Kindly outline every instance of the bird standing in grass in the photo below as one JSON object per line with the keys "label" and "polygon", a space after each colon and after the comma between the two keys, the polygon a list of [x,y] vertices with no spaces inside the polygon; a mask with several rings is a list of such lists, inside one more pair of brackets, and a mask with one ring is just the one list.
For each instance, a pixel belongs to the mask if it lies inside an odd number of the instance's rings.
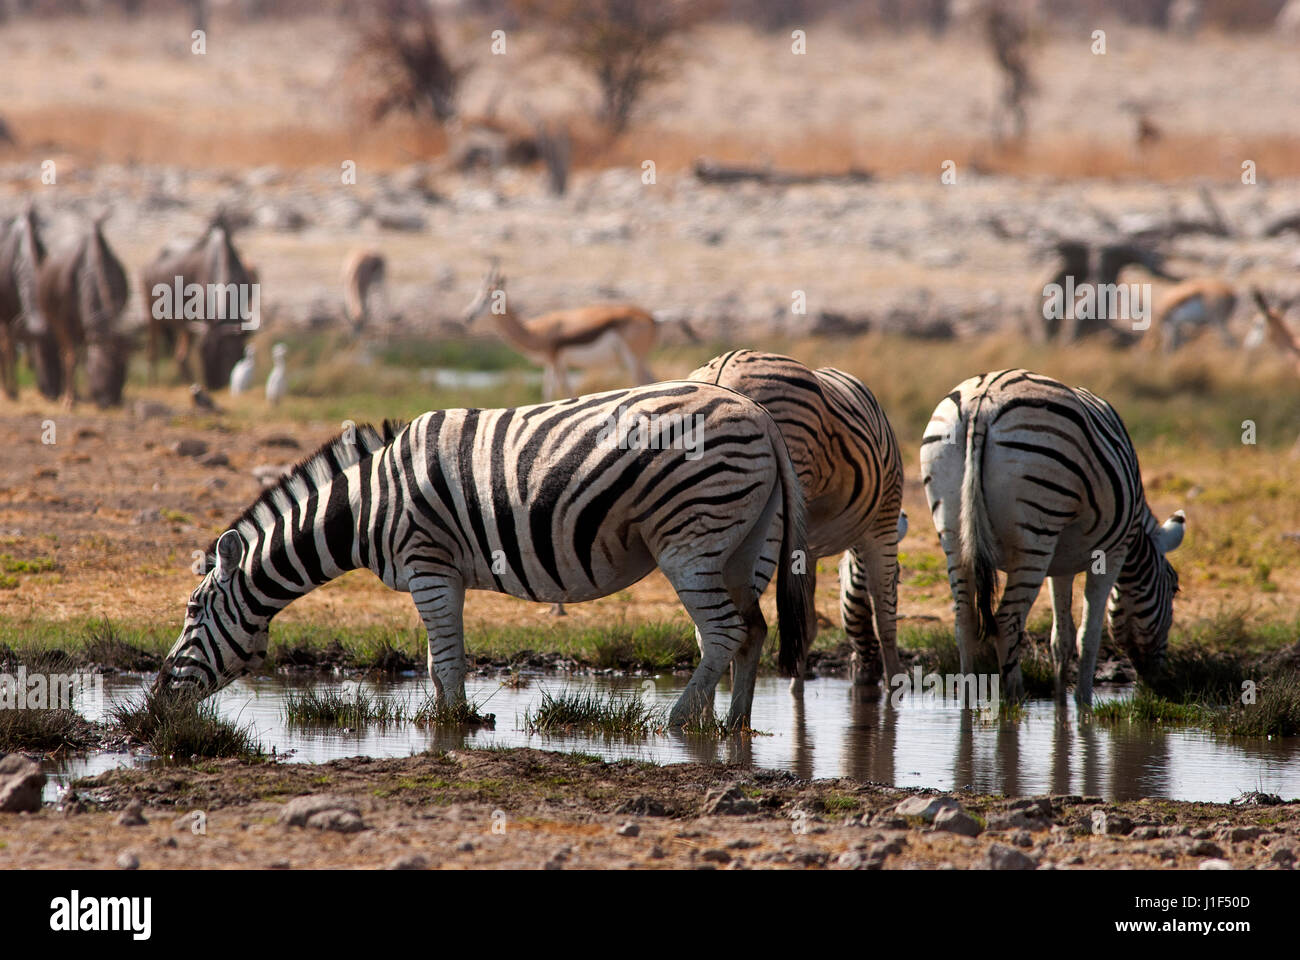
{"label": "bird standing in grass", "polygon": [[252,343],[245,346],[244,357],[236,363],[232,370],[229,385],[231,396],[238,395],[251,389],[255,372],[255,347]]}
{"label": "bird standing in grass", "polygon": [[272,349],[273,367],[266,384],[266,395],[268,402],[274,405],[279,403],[286,393],[286,382],[285,359],[287,348],[284,343],[276,343]]}

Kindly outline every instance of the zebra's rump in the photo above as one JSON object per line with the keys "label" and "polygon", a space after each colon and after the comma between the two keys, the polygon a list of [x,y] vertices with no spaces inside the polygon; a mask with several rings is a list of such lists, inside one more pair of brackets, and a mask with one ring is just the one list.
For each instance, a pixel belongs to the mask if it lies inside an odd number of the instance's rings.
{"label": "zebra's rump", "polygon": [[878,523],[885,531],[896,529],[903,484],[901,454],[895,435],[876,399],[858,378],[833,368],[812,370],[790,357],[739,349],[719,356],[693,372],[689,378],[726,386],[762,404],[777,423],[802,486],[809,512],[809,548],[815,556],[827,556],[857,544]]}
{"label": "zebra's rump", "polygon": [[965,380],[938,407],[922,441],[922,471],[937,517],[944,497],[954,502],[960,479],[930,485],[939,474],[964,474],[968,432],[975,429],[984,478],[983,495],[1000,553],[1032,551],[1044,536],[1053,539],[1056,558],[1051,573],[1064,574],[1086,569],[1095,550],[1110,551],[1131,537],[1148,515],[1136,454],[1122,421],[1111,406],[1085,389],[1077,389],[1026,370],[1004,370]]}

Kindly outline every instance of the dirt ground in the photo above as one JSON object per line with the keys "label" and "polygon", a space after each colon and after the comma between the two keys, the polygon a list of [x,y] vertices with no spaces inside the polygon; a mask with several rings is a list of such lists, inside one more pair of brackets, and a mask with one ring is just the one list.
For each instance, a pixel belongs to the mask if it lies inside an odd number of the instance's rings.
{"label": "dirt ground", "polygon": [[[81,804],[67,799],[36,814],[0,814],[0,869],[79,868],[416,868],[841,869],[994,867],[999,869],[1194,868],[1200,866],[1291,869],[1300,850],[1300,804],[1238,806],[1151,800],[1117,803],[1076,796],[1010,799],[962,793],[947,795],[966,813],[968,837],[926,822],[934,814],[896,809],[916,793],[848,780],[800,781],[788,773],[695,764],[665,766],[521,749],[426,754],[398,760],[347,759],[320,765],[220,762],[153,770],[120,769],[73,785]],[[299,827],[281,822],[293,798],[314,794],[321,818]],[[132,801],[140,801],[145,824],[125,827],[118,820]]]}

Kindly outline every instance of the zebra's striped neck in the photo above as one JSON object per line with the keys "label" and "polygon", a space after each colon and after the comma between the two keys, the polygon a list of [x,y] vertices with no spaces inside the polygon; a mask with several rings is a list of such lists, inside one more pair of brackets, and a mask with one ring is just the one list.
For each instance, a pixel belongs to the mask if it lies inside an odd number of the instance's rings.
{"label": "zebra's striped neck", "polygon": [[[383,434],[368,424],[351,428],[299,463],[249,506],[230,528],[239,533],[246,547],[240,566],[242,605],[252,618],[265,622],[298,597],[346,572],[368,564],[357,526],[357,517],[350,501],[360,465],[390,441],[398,426],[386,421]],[[215,542],[208,552],[210,566],[215,563]]]}

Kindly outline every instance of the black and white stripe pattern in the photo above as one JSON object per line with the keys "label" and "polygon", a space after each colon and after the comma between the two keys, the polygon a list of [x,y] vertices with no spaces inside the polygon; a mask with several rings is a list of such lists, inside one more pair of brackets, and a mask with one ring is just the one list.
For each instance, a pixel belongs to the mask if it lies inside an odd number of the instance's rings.
{"label": "black and white stripe pattern", "polygon": [[[841,610],[846,634],[852,648],[851,674],[855,683],[876,683],[883,667],[888,677],[900,673],[896,642],[898,566],[897,546],[907,527],[902,508],[903,474],[900,450],[894,432],[874,396],[859,379],[831,367],[812,370],[790,357],[739,349],[719,356],[692,373],[689,378],[727,386],[763,404],[780,427],[809,507],[808,551],[814,559],[840,553]],[[774,532],[758,569],[760,591],[771,578],[779,545],[779,531]],[[815,578],[815,563],[810,565],[809,574]]]}
{"label": "black and white stripe pattern", "polygon": [[[974,641],[983,636],[995,637],[1004,690],[1014,697],[1024,693],[1019,664],[1025,619],[1046,577],[1050,579],[1054,616],[1052,649],[1058,695],[1062,697],[1071,653],[1076,646],[1071,608],[1073,576],[1086,571],[1084,622],[1077,635],[1079,673],[1075,699],[1088,706],[1104,614],[1108,609],[1111,632],[1144,678],[1155,679],[1162,666],[1178,579],[1164,555],[1179,545],[1185,528],[1182,511],[1160,526],[1146,503],[1136,452],[1119,416],[1109,404],[1084,389],[1073,389],[1047,377],[1019,369],[987,374],[961,382],[936,408],[921,444],[922,478],[947,561],[956,614],[956,634],[963,672],[970,672]],[[993,604],[998,569],[1007,572],[1007,582],[995,612]]]}
{"label": "black and white stripe pattern", "polygon": [[[269,619],[292,600],[349,569],[368,568],[390,587],[411,592],[429,635],[429,670],[439,696],[454,704],[463,701],[465,671],[462,611],[465,590],[483,588],[537,601],[572,602],[599,598],[625,588],[660,566],[703,636],[701,661],[670,717],[675,725],[709,714],[716,682],[734,658],[738,677],[728,724],[747,722],[766,627],[754,587],[754,569],[772,523],[781,517],[783,555],[806,556],[803,501],[778,428],[760,405],[732,391],[704,383],[672,382],[514,409],[434,411],[400,428],[358,428],[354,442],[334,440],[258,499],[214,545],[212,568],[191,597],[183,629],[160,674],[160,686],[209,692],[227,683],[265,655]],[[797,670],[809,628],[811,581],[783,561],[777,573],[782,665]],[[668,445],[625,441],[618,425],[634,425],[644,420],[669,427]],[[694,434],[672,433],[673,418],[684,418]]]}

